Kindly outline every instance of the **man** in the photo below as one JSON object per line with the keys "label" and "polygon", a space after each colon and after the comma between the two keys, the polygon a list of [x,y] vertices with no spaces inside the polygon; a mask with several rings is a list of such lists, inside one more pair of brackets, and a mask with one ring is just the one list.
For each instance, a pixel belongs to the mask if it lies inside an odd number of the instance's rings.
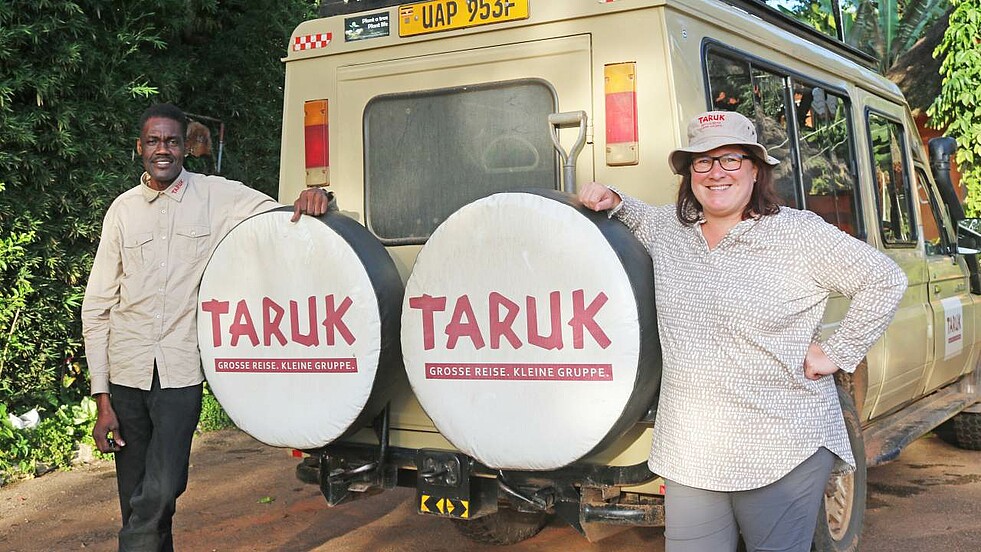
{"label": "man", "polygon": [[[93,395],[99,408],[93,435],[99,451],[114,453],[123,526],[119,534],[120,551],[173,551],[171,526],[177,498],[186,488],[191,440],[200,414],[203,376],[197,341],[196,316],[198,286],[205,266],[217,243],[243,218],[280,206],[271,198],[238,182],[188,172],[183,168],[187,119],[181,110],[167,103],[149,107],[140,118],[140,134],[136,146],[145,167],[140,184],[118,196],[106,213],[100,242],[82,304],[82,325]],[[294,223],[303,214],[318,216],[327,211],[331,195],[320,189],[306,189],[294,203]]]}

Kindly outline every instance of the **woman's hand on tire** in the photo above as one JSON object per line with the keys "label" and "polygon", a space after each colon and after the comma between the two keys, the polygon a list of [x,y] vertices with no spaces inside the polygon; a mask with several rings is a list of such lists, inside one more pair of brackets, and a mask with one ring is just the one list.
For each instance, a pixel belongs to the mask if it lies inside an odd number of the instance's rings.
{"label": "woman's hand on tire", "polygon": [[590,182],[580,188],[578,196],[582,204],[588,208],[595,211],[599,211],[612,209],[618,206],[622,200],[618,194],[604,185],[594,182]]}

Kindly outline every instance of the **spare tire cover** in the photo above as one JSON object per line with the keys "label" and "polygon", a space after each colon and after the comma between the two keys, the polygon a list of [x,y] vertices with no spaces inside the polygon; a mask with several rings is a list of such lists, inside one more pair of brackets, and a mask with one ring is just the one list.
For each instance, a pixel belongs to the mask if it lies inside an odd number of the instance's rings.
{"label": "spare tire cover", "polygon": [[562,467],[603,449],[639,420],[652,406],[660,380],[660,350],[656,327],[652,263],[648,253],[623,224],[582,207],[574,197],[559,191],[533,191],[496,194],[464,206],[438,227],[420,253],[406,286],[402,318],[402,345],[405,367],[412,389],[440,432],[457,448],[495,469],[546,470]]}
{"label": "spare tire cover", "polygon": [[398,381],[405,382],[399,349],[399,319],[403,287],[391,257],[369,231],[355,221],[334,211],[320,218],[305,216],[295,223],[290,222],[293,208],[283,208],[251,217],[235,227],[219,244],[205,269],[199,290],[198,333],[204,371],[214,395],[238,427],[268,445],[307,449],[324,446],[379,412]]}

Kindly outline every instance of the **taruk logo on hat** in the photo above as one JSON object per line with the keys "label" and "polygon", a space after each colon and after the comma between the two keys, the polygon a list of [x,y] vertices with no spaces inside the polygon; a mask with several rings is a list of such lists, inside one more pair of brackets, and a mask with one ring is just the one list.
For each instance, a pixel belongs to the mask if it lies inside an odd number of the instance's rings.
{"label": "taruk logo on hat", "polygon": [[736,112],[708,112],[696,117],[689,126],[688,133],[690,148],[713,137],[728,136],[740,142],[757,142],[757,134],[754,124],[747,118]]}
{"label": "taruk logo on hat", "polygon": [[709,113],[696,118],[699,124],[704,128],[711,126],[720,126],[720,123],[725,122],[726,118],[726,114],[717,112],[718,113]]}

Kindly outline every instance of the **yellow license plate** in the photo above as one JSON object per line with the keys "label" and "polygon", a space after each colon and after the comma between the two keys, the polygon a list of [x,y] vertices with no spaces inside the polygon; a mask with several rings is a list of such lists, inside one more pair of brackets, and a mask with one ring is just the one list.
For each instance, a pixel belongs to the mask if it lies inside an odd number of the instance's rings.
{"label": "yellow license plate", "polygon": [[433,0],[429,1],[399,6],[399,37],[406,37],[442,31],[472,27],[481,25],[525,19],[529,17],[529,0]]}

